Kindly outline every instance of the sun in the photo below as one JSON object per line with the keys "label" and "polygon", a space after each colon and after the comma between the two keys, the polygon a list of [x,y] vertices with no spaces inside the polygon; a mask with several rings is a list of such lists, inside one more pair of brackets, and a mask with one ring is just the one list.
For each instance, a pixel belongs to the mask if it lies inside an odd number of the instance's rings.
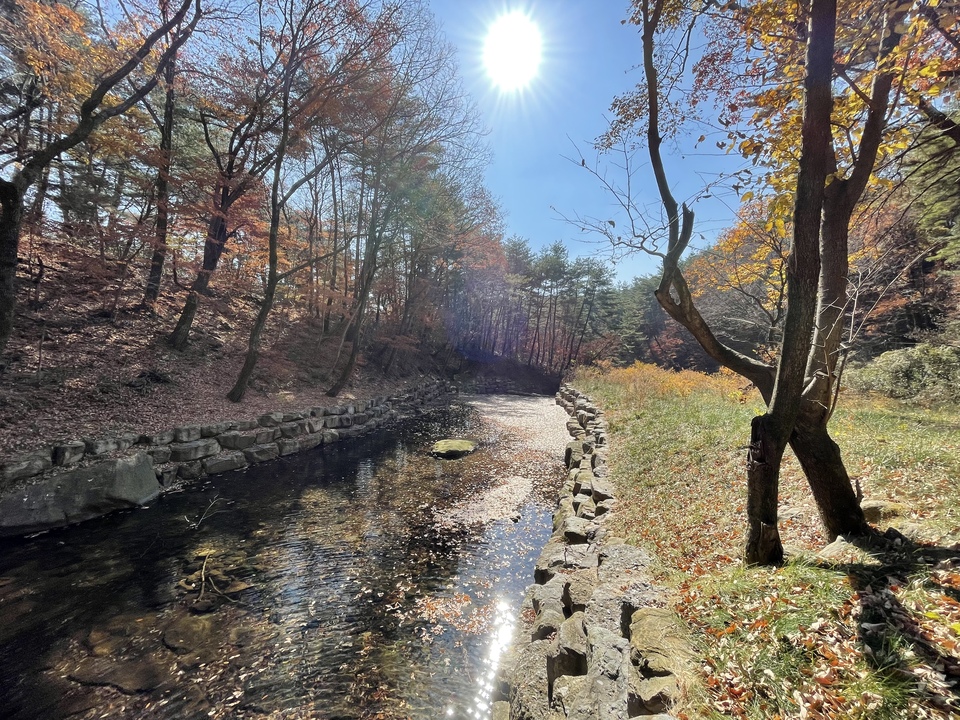
{"label": "sun", "polygon": [[511,11],[500,16],[489,27],[484,45],[483,60],[488,75],[493,83],[503,92],[511,92],[523,90],[537,74],[541,60],[541,35],[538,27],[525,13],[518,11]]}

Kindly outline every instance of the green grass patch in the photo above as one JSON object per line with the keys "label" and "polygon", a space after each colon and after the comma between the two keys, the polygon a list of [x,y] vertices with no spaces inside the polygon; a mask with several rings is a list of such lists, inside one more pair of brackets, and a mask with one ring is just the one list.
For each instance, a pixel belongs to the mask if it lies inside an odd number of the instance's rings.
{"label": "green grass patch", "polygon": [[853,548],[840,560],[825,561],[815,555],[826,543],[804,477],[793,457],[786,458],[781,478],[781,534],[796,558],[781,568],[744,568],[739,559],[745,528],[745,453],[751,418],[764,408],[736,377],[669,372],[637,365],[604,373],[584,371],[573,382],[605,411],[610,439],[610,469],[623,497],[608,525],[614,533],[655,553],[661,581],[676,589],[676,609],[694,631],[702,657],[700,682],[676,711],[680,717],[797,718],[960,718],[960,541],[960,500],[956,488],[960,475],[960,411],[920,409],[884,398],[845,394],[831,426],[852,477],[858,480],[867,498],[901,502],[903,514],[883,523],[921,531],[931,541],[864,551]]}

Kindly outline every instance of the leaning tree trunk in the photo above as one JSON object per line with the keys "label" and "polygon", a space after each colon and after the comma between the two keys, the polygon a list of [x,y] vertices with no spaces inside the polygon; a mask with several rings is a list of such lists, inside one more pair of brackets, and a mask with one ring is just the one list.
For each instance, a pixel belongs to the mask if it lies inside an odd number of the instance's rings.
{"label": "leaning tree trunk", "polygon": [[212,275],[216,268],[226,242],[226,223],[223,216],[217,215],[210,223],[205,244],[204,258],[203,265],[194,281],[177,324],[170,337],[170,343],[176,349],[181,351],[185,349],[189,339],[189,335],[199,306],[200,294],[206,294]]}
{"label": "leaning tree trunk", "polygon": [[253,372],[258,362],[263,332],[268,317],[273,306],[277,281],[273,276],[268,282],[265,295],[252,328],[245,360],[234,386],[227,394],[227,398],[233,402],[241,402],[244,396]]}
{"label": "leaning tree trunk", "polygon": [[830,436],[825,425],[819,422],[807,422],[801,416],[790,439],[790,444],[806,476],[817,506],[824,527],[830,541],[841,535],[863,536],[870,532],[849,476],[842,460],[839,446]]}

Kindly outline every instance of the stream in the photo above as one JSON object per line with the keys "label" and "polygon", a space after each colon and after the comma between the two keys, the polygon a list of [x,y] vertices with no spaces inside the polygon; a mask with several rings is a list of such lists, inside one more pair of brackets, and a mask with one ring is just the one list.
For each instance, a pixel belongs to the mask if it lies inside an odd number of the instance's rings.
{"label": "stream", "polygon": [[[511,636],[537,556],[550,535],[557,490],[565,474],[562,461],[565,413],[546,397],[482,396],[425,412],[374,435],[211,478],[160,498],[150,506],[25,539],[0,541],[0,716],[18,720],[68,718],[384,718],[488,718],[494,677],[501,653]],[[428,453],[433,443],[448,436],[479,439],[479,450],[460,460],[439,460]]]}

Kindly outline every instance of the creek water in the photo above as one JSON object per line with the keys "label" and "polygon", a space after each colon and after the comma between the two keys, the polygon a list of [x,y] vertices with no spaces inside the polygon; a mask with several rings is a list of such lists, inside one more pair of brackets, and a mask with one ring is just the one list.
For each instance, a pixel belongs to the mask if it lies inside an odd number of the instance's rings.
{"label": "creek water", "polygon": [[[126,512],[30,538],[0,542],[0,716],[20,720],[59,718],[488,718],[496,665],[511,634],[538,552],[548,538],[557,489],[563,476],[562,445],[549,454],[530,445],[521,432],[464,402],[427,411],[377,435],[226,474],[158,499],[148,508]],[[459,461],[439,460],[428,453],[436,439],[459,436],[479,439],[480,449]],[[546,398],[526,398],[515,402],[550,403]]]}

